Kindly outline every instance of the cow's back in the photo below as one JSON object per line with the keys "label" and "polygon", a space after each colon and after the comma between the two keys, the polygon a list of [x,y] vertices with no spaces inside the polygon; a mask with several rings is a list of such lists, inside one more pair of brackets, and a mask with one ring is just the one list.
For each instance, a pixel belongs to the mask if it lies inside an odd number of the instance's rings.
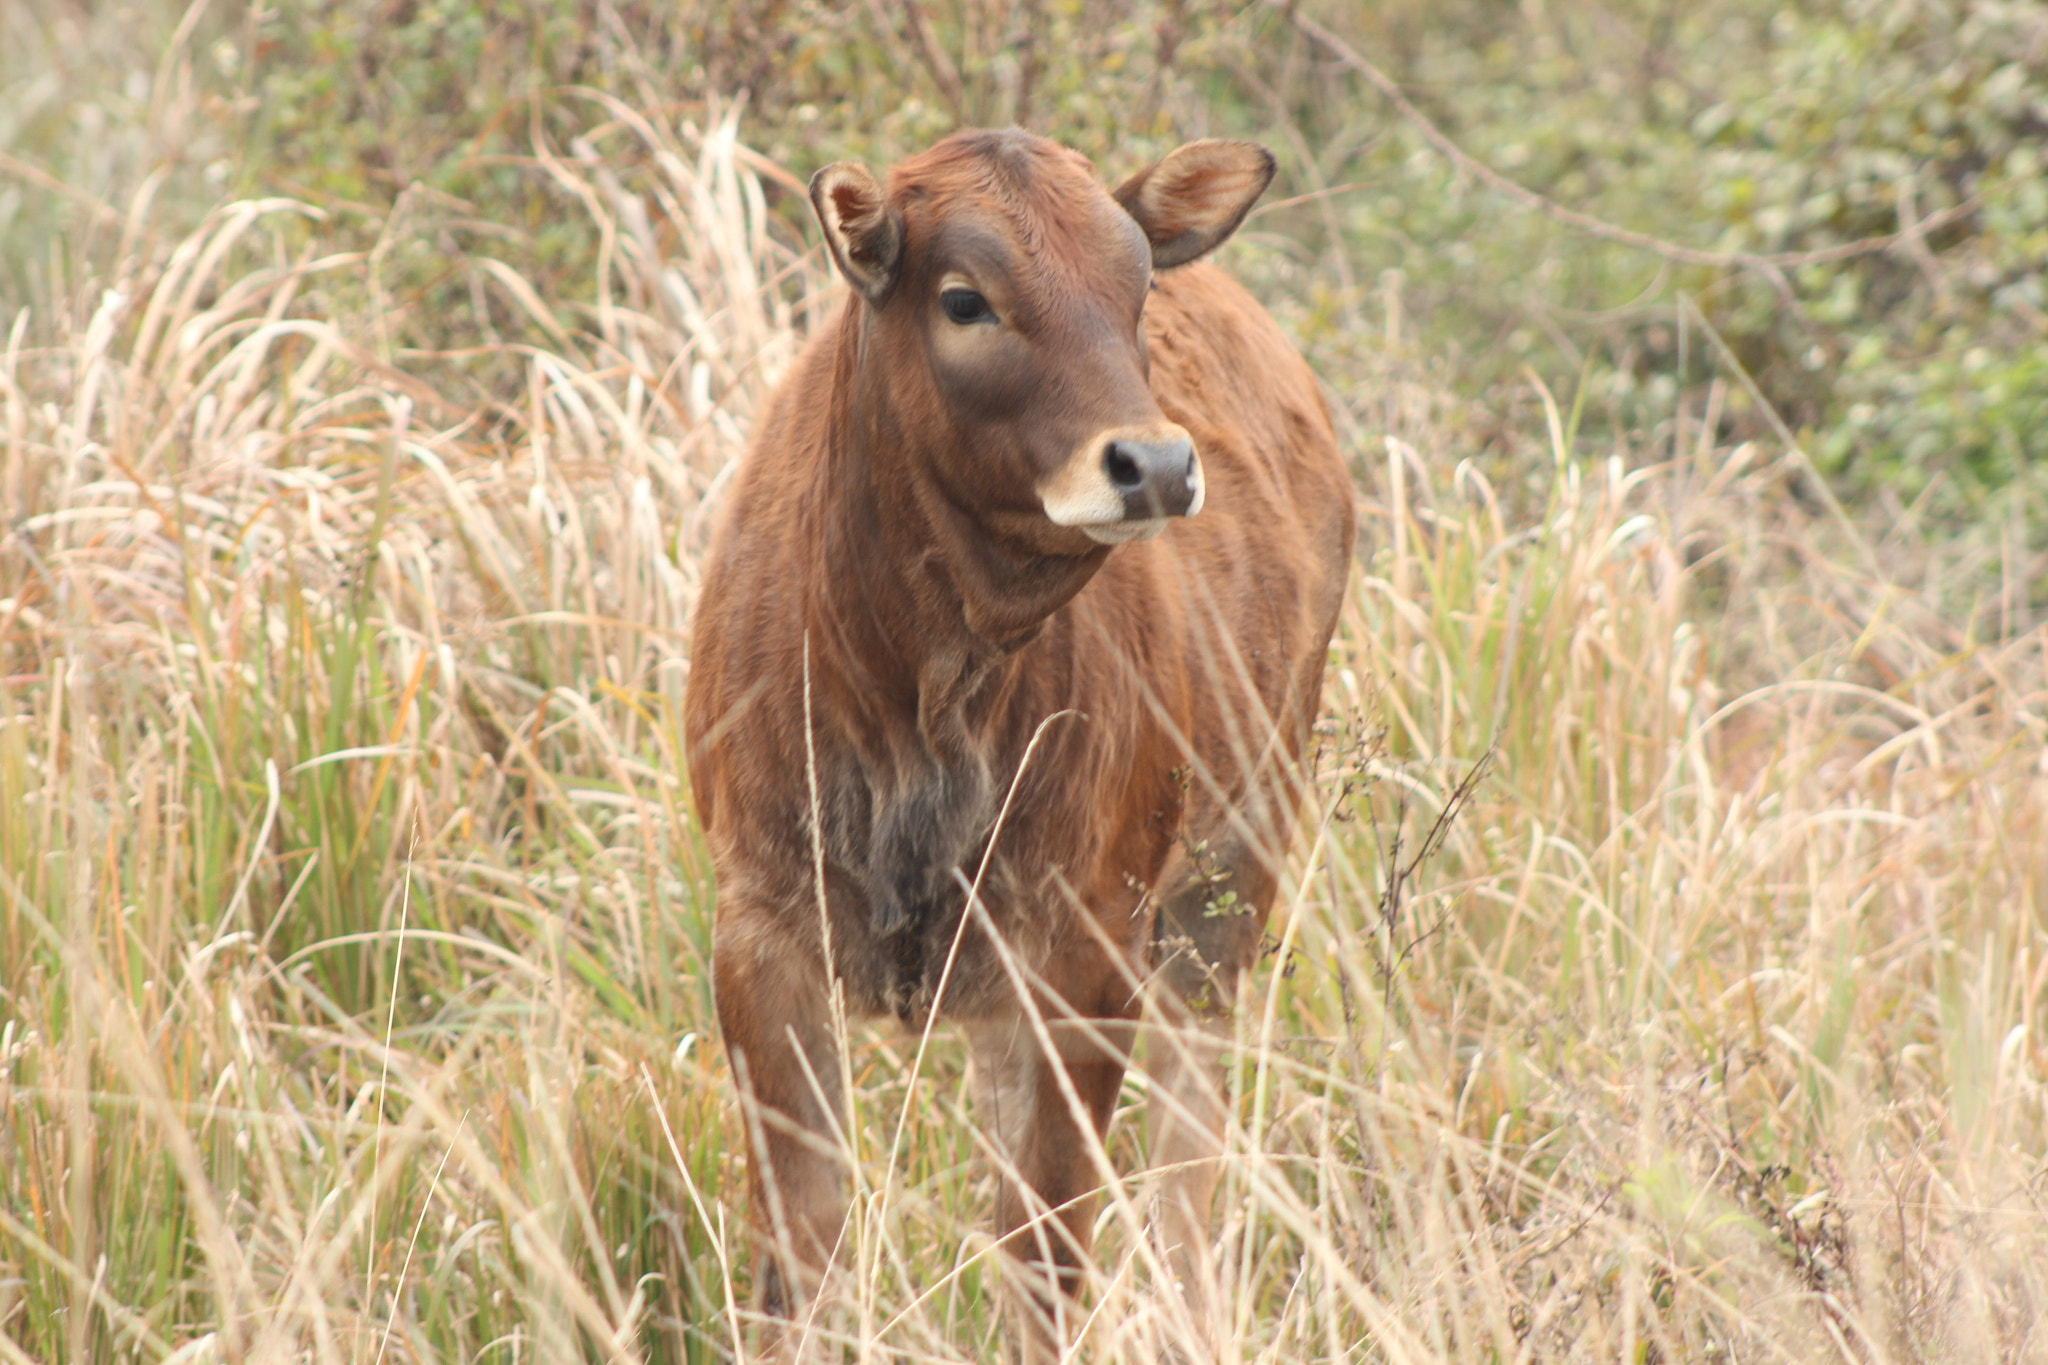
{"label": "cow's back", "polygon": [[[1270,316],[1239,284],[1209,265],[1162,272],[1147,308],[1152,388],[1163,411],[1190,431],[1201,453],[1206,489],[1203,511],[1140,550],[1165,562],[1158,578],[1173,583],[1181,599],[1189,671],[1184,740],[1192,759],[1185,827],[1173,865],[1162,873],[1161,941],[1168,958],[1180,949],[1182,992],[1200,995],[1191,977],[1251,961],[1304,793],[1300,764],[1308,730],[1318,708],[1326,653],[1350,569],[1356,522],[1352,488],[1316,378]],[[1096,587],[1115,591],[1115,558]]]}
{"label": "cow's back", "polygon": [[[1201,453],[1206,490],[1203,510],[1138,552],[1164,558],[1189,611],[1189,647],[1197,657],[1196,723],[1213,722],[1202,748],[1212,751],[1232,727],[1229,706],[1204,700],[1251,682],[1274,719],[1289,707],[1313,711],[1324,653],[1348,575],[1355,523],[1352,489],[1315,376],[1262,307],[1237,283],[1212,266],[1200,264],[1162,273],[1147,309],[1152,387],[1162,409],[1191,432]],[[1102,580],[1091,586],[1116,592],[1115,555]]]}

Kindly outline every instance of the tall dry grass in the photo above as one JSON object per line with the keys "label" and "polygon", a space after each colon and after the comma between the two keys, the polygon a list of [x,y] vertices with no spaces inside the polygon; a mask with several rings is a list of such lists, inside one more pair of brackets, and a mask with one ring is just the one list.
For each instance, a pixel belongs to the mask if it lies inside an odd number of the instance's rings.
{"label": "tall dry grass", "polygon": [[[370,253],[329,254],[316,213],[290,200],[226,203],[174,248],[131,246],[59,316],[12,316],[0,376],[0,1046],[0,1356],[11,1361],[717,1360],[747,1353],[736,1105],[709,1023],[707,865],[688,818],[675,727],[698,554],[754,408],[831,292],[822,258],[778,230],[763,185],[786,176],[742,147],[731,116],[682,129],[594,100],[583,138],[534,159],[604,230],[597,276],[566,298],[477,250],[456,257],[483,306],[538,325],[519,394],[476,393],[453,358],[395,349],[388,267],[398,253],[444,249],[418,199],[402,200]],[[2048,640],[2024,615],[2026,564],[1986,565],[1805,515],[1785,491],[1800,454],[1676,434],[1670,448],[1588,452],[1548,396],[1538,515],[1512,513],[1473,468],[1443,469],[1416,380],[1395,358],[1325,367],[1354,443],[1367,536],[1335,651],[1316,806],[1274,919],[1271,961],[1235,1027],[1233,1131],[1217,1222],[1222,1361],[2042,1360],[2044,1284],[2043,763]],[[850,1303],[813,1336],[817,1358],[986,1361],[1005,1349],[983,1220],[992,1180],[956,1053],[877,1030],[852,1040]],[[1076,1358],[1147,1362],[1204,1350],[1147,1245],[1147,1185],[1134,1175],[1108,1200]],[[1136,1172],[1140,1124],[1122,1116],[1105,1155]],[[1984,609],[1959,622],[1933,610],[1980,585]]]}

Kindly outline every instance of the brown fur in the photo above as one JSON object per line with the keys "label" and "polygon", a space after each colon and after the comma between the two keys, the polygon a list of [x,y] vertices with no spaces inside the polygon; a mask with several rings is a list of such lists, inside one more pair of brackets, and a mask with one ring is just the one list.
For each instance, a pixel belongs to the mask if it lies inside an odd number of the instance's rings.
{"label": "brown fur", "polygon": [[[1204,263],[1151,273],[1148,240],[1190,241],[1185,223],[1136,225],[1077,155],[1021,133],[960,135],[894,171],[885,197],[856,169],[824,184],[821,212],[859,292],[810,343],[770,402],[725,507],[699,603],[686,708],[692,789],[718,874],[713,976],[725,1042],[752,1107],[752,1201],[771,1256],[771,1307],[812,1292],[840,1234],[846,1194],[827,1139],[840,1103],[827,971],[837,974],[849,1012],[923,1023],[933,1009],[965,1024],[999,1114],[987,1114],[1029,1190],[1005,1186],[997,1223],[1012,1234],[1049,1206],[1058,1216],[1012,1246],[1040,1275],[1068,1285],[1087,1251],[1095,1168],[1050,1067],[1062,1064],[1099,1135],[1115,1101],[1126,1058],[1066,1029],[1056,1059],[1043,1056],[994,943],[970,924],[942,1001],[935,990],[996,817],[1035,730],[1055,713],[1020,781],[981,895],[1010,953],[1041,981],[1043,1015],[1127,1022],[1140,1011],[1138,983],[1160,970],[1194,1005],[1226,1004],[1255,957],[1301,794],[1295,776],[1353,546],[1352,492],[1314,378],[1256,301]],[[1065,460],[1087,473],[1101,431],[1178,428],[1198,450],[1206,504],[1153,539],[1110,547],[1050,521],[1035,492]],[[967,272],[1001,326],[962,327],[934,305],[942,280]],[[1251,200],[1224,184],[1221,231],[1233,229]],[[825,884],[816,886],[812,773]],[[1237,895],[1226,913],[1209,912],[1219,887]]]}

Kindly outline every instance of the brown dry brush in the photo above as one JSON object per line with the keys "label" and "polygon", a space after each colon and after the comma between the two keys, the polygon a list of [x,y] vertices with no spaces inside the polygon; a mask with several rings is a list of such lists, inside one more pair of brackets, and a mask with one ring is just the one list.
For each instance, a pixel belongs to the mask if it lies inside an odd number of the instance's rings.
{"label": "brown dry brush", "polygon": [[[180,242],[134,241],[62,314],[9,317],[0,367],[0,1217],[0,1355],[10,1360],[729,1359],[747,1339],[732,1087],[708,1028],[705,862],[689,822],[674,720],[704,530],[758,400],[830,295],[821,260],[766,207],[781,170],[745,148],[735,118],[678,127],[597,98],[584,133],[532,160],[596,224],[604,246],[587,281],[536,281],[479,248],[454,257],[496,316],[523,318],[543,340],[498,343],[517,389],[474,388],[456,357],[405,350],[403,252],[443,248],[430,195],[401,201],[368,251],[335,250],[318,213],[289,198],[229,202]],[[1660,445],[1589,454],[1542,392],[1540,505],[1522,517],[1451,449],[1425,368],[1392,336],[1383,355],[1323,357],[1358,463],[1367,541],[1332,661],[1333,726],[1261,982],[1239,1018],[1229,1168],[1216,1212],[1230,1360],[2041,1360],[2048,1057],[2043,1055],[2048,639],[2026,621],[2020,572],[1805,513],[1786,487],[1807,470],[1796,445],[1720,447],[1705,422]],[[989,1180],[957,1057],[941,1051],[915,1082],[902,1038],[856,1035],[854,1300],[821,1353],[988,1359],[1002,1339],[983,1219]],[[1187,1338],[1144,1253],[1146,1186],[1133,1175],[1105,1215],[1086,1353],[1148,1362]],[[1118,1121],[1110,1156],[1138,1171],[1138,1124]],[[1965,621],[1941,612],[1974,582],[1987,606]]]}

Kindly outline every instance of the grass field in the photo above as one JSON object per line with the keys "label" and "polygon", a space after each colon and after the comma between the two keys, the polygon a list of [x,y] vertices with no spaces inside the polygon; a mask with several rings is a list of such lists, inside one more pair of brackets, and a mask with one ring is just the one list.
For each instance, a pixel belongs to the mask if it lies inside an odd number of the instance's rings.
{"label": "grass field", "polygon": [[[716,1361],[747,1354],[739,1121],[708,997],[710,878],[676,750],[698,558],[754,409],[838,286],[767,205],[791,173],[748,149],[737,113],[659,119],[593,99],[579,149],[529,165],[583,207],[603,242],[594,274],[567,292],[433,230],[425,198],[401,194],[367,250],[337,249],[304,199],[227,197],[188,235],[167,232],[148,193],[103,207],[104,261],[0,320],[0,1361]],[[1510,494],[1447,453],[1456,402],[1404,341],[1390,291],[1370,333],[1312,341],[1356,474],[1364,536],[1332,665],[1312,810],[1232,1056],[1237,1106],[1218,1218],[1225,1361],[2048,1361],[2048,655],[2022,523],[1957,544],[1835,509],[1792,435],[1725,445],[1719,405],[1756,400],[1698,318],[1673,316],[1717,367],[1697,407],[1635,445],[1583,437],[1575,396],[1529,388],[1531,476]],[[854,1037],[852,1303],[817,1338],[818,1359],[981,1362],[1005,1346],[986,1225],[992,1186],[950,1039],[913,1075],[915,1040],[878,1030]],[[1151,1363],[1191,1338],[1146,1241],[1140,1121],[1116,1121],[1109,1154],[1132,1177],[1104,1209],[1079,1359]],[[438,252],[460,261],[483,309],[548,338],[495,349],[524,385],[498,389],[398,344],[392,277]],[[1287,254],[1253,231],[1225,256],[1297,321]]]}

